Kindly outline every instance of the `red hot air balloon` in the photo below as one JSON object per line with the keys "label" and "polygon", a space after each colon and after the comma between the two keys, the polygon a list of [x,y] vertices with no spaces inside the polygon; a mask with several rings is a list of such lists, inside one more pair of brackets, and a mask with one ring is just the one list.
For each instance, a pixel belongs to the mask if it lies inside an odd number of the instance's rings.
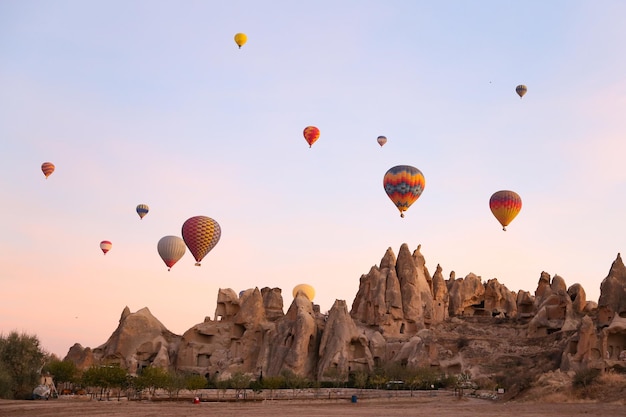
{"label": "red hot air balloon", "polygon": [[383,185],[386,193],[399,210],[403,218],[405,212],[420,196],[425,186],[425,179],[421,171],[414,167],[406,165],[400,165],[390,168],[386,173],[383,180]]}
{"label": "red hot air balloon", "polygon": [[304,129],[303,134],[306,141],[309,145],[309,147],[312,147],[312,143],[313,144],[319,139],[320,135],[320,131],[317,127],[313,126],[309,126]]}
{"label": "red hot air balloon", "polygon": [[110,249],[111,249],[112,245],[113,244],[109,241],[105,240],[101,242],[100,243],[100,248],[105,256]]}
{"label": "red hot air balloon", "polygon": [[489,204],[491,210],[493,214],[503,227],[503,230],[506,231],[506,227],[519,213],[521,211],[522,203],[521,197],[515,192],[508,190],[502,190],[493,194],[490,199]]}
{"label": "red hot air balloon", "polygon": [[215,247],[219,240],[221,235],[221,229],[219,224],[212,218],[205,216],[194,216],[185,221],[182,227],[182,237],[186,245],[196,260],[196,266],[200,266],[201,260]]}
{"label": "red hot air balloon", "polygon": [[53,173],[55,169],[55,165],[53,163],[49,162],[45,162],[41,165],[41,169],[46,179]]}

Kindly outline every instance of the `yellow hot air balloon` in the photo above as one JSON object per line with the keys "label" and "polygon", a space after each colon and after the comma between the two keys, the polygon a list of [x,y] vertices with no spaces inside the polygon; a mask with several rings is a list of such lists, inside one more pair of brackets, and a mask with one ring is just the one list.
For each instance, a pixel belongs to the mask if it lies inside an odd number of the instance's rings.
{"label": "yellow hot air balloon", "polygon": [[527,92],[527,87],[524,85],[518,85],[516,88],[516,93],[520,96],[520,100]]}
{"label": "yellow hot air balloon", "polygon": [[515,192],[508,190],[502,190],[493,194],[490,199],[489,204],[491,210],[493,214],[503,227],[503,230],[506,231],[506,227],[520,212],[522,205],[521,197]]}
{"label": "yellow hot air balloon", "polygon": [[296,285],[293,289],[292,294],[294,298],[297,296],[298,292],[301,292],[305,294],[310,301],[313,301],[315,295],[315,291],[313,287],[311,285],[305,284],[298,284],[300,285]]}
{"label": "yellow hot air balloon", "polygon": [[234,39],[239,48],[241,48],[247,41],[247,35],[243,33],[237,33],[234,37]]}

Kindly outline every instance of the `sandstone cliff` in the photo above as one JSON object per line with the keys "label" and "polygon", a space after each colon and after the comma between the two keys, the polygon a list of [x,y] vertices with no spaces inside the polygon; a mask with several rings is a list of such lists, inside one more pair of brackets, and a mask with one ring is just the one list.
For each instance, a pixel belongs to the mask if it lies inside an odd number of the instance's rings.
{"label": "sandstone cliff", "polygon": [[437,368],[448,374],[469,373],[475,378],[503,378],[516,372],[529,376],[556,370],[575,370],[585,367],[607,368],[626,367],[626,269],[619,254],[601,285],[601,295],[597,304],[586,300],[584,289],[577,283],[568,288],[563,277],[542,272],[533,295],[528,291],[513,292],[494,278],[485,282],[473,273],[457,279],[453,271],[446,281],[438,264],[432,277],[419,247],[412,253],[403,243],[397,257],[389,247],[378,265],[372,266],[367,274],[360,277],[358,289],[349,312],[345,300],[337,300],[326,315],[302,293],[298,293],[285,314],[280,288],[250,289],[237,294],[231,289],[219,289],[214,317],[194,325],[181,336],[171,333],[145,308],[133,313],[125,308],[116,329],[106,343],[92,350],[75,343],[66,356],[81,368],[100,363],[116,363],[134,373],[146,366],[159,366],[224,379],[236,372],[245,372],[254,377],[278,375],[286,371],[312,379],[321,380],[390,365]]}

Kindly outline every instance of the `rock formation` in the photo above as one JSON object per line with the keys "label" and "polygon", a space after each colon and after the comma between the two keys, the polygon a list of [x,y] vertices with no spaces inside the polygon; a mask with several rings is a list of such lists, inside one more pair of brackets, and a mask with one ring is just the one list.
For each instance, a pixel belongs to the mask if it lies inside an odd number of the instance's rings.
{"label": "rock formation", "polygon": [[541,272],[534,295],[527,291],[512,292],[494,277],[485,282],[473,272],[458,280],[454,272],[445,281],[440,264],[431,277],[419,246],[413,253],[403,243],[397,257],[389,247],[380,262],[360,277],[358,289],[349,312],[346,300],[337,300],[326,315],[300,291],[284,314],[280,288],[251,288],[238,294],[229,288],[219,289],[214,319],[208,317],[179,336],[170,332],[145,308],[132,314],[127,307],[122,313],[118,327],[104,344],[92,350],[77,344],[71,347],[66,358],[83,368],[96,364],[118,364],[134,374],[147,366],[158,366],[203,375],[209,378],[227,379],[236,372],[244,372],[254,377],[279,375],[286,372],[317,380],[325,380],[395,364],[407,367],[435,367],[448,374],[469,373],[476,378],[505,378],[514,375],[534,375],[557,370],[567,371],[590,367],[605,369],[613,367],[626,368],[626,269],[619,253],[602,285],[598,304],[587,301],[584,289],[578,283],[568,287],[562,277]]}
{"label": "rock formation", "polygon": [[150,365],[168,368],[172,367],[180,339],[180,337],[167,330],[163,324],[152,315],[146,307],[132,314],[126,306],[121,315],[118,327],[104,344],[92,350],[88,348],[84,349],[77,343],[70,350],[66,358],[75,362],[77,366],[83,368],[95,364],[119,365],[134,374],[142,368]]}

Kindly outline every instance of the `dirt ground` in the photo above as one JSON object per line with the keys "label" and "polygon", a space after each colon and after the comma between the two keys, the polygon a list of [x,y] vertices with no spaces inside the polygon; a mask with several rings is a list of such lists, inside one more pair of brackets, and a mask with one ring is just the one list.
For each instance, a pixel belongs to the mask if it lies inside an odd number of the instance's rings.
{"label": "dirt ground", "polygon": [[196,404],[191,401],[101,401],[88,399],[72,400],[59,398],[46,401],[24,401],[0,400],[0,417],[58,417],[137,417],[166,416],[177,417],[200,416],[240,417],[253,415],[257,417],[277,417],[290,415],[299,417],[354,416],[426,416],[430,417],[447,416],[461,417],[470,416],[492,417],[557,416],[561,417],[583,416],[624,417],[626,413],[626,406],[621,404],[573,403],[527,403],[495,401],[473,398],[446,397],[387,398],[383,399],[331,400],[270,400],[251,402],[203,402]]}

